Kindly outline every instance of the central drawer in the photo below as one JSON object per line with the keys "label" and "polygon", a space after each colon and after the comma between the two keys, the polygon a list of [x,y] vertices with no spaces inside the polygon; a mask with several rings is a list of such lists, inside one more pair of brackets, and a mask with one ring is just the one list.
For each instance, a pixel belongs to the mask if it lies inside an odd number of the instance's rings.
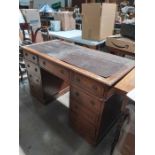
{"label": "central drawer", "polygon": [[66,81],[69,81],[69,71],[65,68],[52,62],[49,62],[49,61],[42,58],[39,58],[39,63],[40,67],[41,67],[53,74]]}

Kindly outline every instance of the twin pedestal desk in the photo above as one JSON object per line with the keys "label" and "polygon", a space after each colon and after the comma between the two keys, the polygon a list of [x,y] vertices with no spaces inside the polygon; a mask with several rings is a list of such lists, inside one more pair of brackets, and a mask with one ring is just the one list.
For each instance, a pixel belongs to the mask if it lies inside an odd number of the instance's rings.
{"label": "twin pedestal desk", "polygon": [[38,99],[41,103],[45,104],[54,100],[61,95],[69,91],[70,91],[69,117],[69,121],[72,128],[78,133],[89,143],[93,145],[97,144],[107,132],[113,123],[119,115],[121,110],[121,103],[115,94],[114,86],[125,76],[134,68],[134,61],[116,56],[103,52],[101,52],[65,42],[56,40],[50,41],[29,45],[22,47],[23,49],[25,62],[27,69],[28,76],[31,94]]}

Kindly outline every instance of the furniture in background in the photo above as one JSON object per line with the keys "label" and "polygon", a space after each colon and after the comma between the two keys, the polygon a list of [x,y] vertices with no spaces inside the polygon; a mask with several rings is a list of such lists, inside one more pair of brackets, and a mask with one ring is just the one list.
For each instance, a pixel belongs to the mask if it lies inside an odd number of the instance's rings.
{"label": "furniture in background", "polygon": [[117,128],[115,135],[114,142],[112,147],[112,151],[111,154],[114,155],[135,155],[135,102],[134,102],[129,99],[130,100],[126,101],[127,103],[127,105],[125,107],[124,112],[120,118],[118,123]]}
{"label": "furniture in background", "polygon": [[55,38],[67,41],[73,43],[74,43],[85,46],[86,47],[88,47],[94,49],[100,49],[104,44],[105,40],[99,41],[95,41],[82,39],[82,31],[80,30],[72,30],[68,31],[60,31],[56,32],[52,31],[49,31],[49,35],[53,37],[51,38]]}
{"label": "furniture in background", "polygon": [[[38,28],[34,33],[32,29],[32,28],[29,23],[20,23],[19,41],[19,74],[21,78],[21,80],[23,80],[23,76],[25,73],[26,72],[25,63],[23,59],[23,51],[21,47],[27,45],[29,45],[33,43],[36,43],[50,40],[48,30],[45,26],[45,29],[44,27]],[[47,35],[43,36],[42,36],[42,32],[43,32]]]}
{"label": "furniture in background", "polygon": [[[29,23],[20,23],[20,28],[22,32],[23,36],[23,41],[25,42],[25,41],[28,42],[29,40],[29,43],[33,43],[46,41],[50,39],[49,34],[47,27],[42,27],[38,28],[35,30],[33,30]],[[45,36],[42,36],[42,32],[46,34]],[[28,43],[26,43],[24,43],[26,44]]]}
{"label": "furniture in background", "polygon": [[54,18],[49,16],[42,15],[40,16],[41,22],[42,27],[43,26],[50,27],[50,21],[53,20],[54,20]]}
{"label": "furniture in background", "polygon": [[135,81],[135,69],[134,69],[128,73],[122,80],[115,85],[116,93],[122,96],[123,100],[120,118],[118,120],[113,143],[112,144],[111,154],[114,155],[119,155],[117,154],[124,155],[128,154],[130,155],[134,155],[135,153],[135,93],[134,89]]}
{"label": "furniture in background", "polygon": [[105,45],[106,43],[106,48],[107,48],[109,52],[116,55],[125,57],[126,56],[131,56],[133,59],[135,56],[135,41],[129,38],[127,38],[123,36],[119,35],[121,34],[116,34],[118,35],[115,35],[107,37],[106,41]]}
{"label": "furniture in background", "polygon": [[[101,53],[101,52],[59,40],[50,41],[23,47],[25,61],[28,73],[28,77],[29,81],[31,94],[39,100],[44,104],[52,100],[54,100],[59,96],[65,93],[70,90],[69,120],[70,124],[74,130],[78,133],[90,144],[95,145],[101,141],[101,140],[106,134],[120,115],[122,105],[120,100],[116,94],[115,96],[115,86],[134,66],[134,61],[125,58],[119,57],[106,53]],[[121,62],[118,64],[117,62]]]}
{"label": "furniture in background", "polygon": [[32,30],[29,24],[27,23],[20,23],[19,39],[19,75],[21,78],[19,79],[23,80],[23,77],[26,72],[25,61],[24,63],[23,55],[23,51],[21,47],[22,46],[32,44],[32,41],[31,36]]}

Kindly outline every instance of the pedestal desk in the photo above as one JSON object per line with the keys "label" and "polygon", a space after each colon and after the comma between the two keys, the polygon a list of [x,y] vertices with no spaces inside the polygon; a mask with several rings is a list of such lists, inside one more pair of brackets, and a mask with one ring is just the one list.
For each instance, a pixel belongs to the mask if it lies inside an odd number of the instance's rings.
{"label": "pedestal desk", "polygon": [[134,61],[124,58],[113,55],[107,53],[101,52],[58,40],[52,40],[54,41],[49,41],[26,46],[23,47],[25,62],[26,64],[31,93],[35,97],[43,104],[55,99],[70,90],[69,118],[69,121],[72,128],[78,133],[89,143],[94,145],[98,143],[106,133],[119,115],[121,110],[121,104],[118,99],[115,95],[115,91],[114,87],[118,82],[121,79],[131,70],[134,68]]}

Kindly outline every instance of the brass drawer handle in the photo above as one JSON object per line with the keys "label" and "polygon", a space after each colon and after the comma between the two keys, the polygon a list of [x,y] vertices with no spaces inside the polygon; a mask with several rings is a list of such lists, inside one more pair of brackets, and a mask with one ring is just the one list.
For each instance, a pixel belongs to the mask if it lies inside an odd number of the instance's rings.
{"label": "brass drawer handle", "polygon": [[37,68],[35,68],[35,72],[37,72]]}
{"label": "brass drawer handle", "polygon": [[32,56],[32,59],[35,60],[37,58],[34,56]]}
{"label": "brass drawer handle", "polygon": [[91,87],[95,90],[97,90],[97,87],[98,86],[94,85]]}
{"label": "brass drawer handle", "polygon": [[60,70],[60,73],[63,74],[64,74],[64,70]]}
{"label": "brass drawer handle", "polygon": [[77,82],[80,82],[80,78],[78,76],[76,79]]}
{"label": "brass drawer handle", "polygon": [[46,65],[46,63],[47,62],[43,61],[43,65]]}
{"label": "brass drawer handle", "polygon": [[28,67],[30,67],[29,63],[27,66]]}

